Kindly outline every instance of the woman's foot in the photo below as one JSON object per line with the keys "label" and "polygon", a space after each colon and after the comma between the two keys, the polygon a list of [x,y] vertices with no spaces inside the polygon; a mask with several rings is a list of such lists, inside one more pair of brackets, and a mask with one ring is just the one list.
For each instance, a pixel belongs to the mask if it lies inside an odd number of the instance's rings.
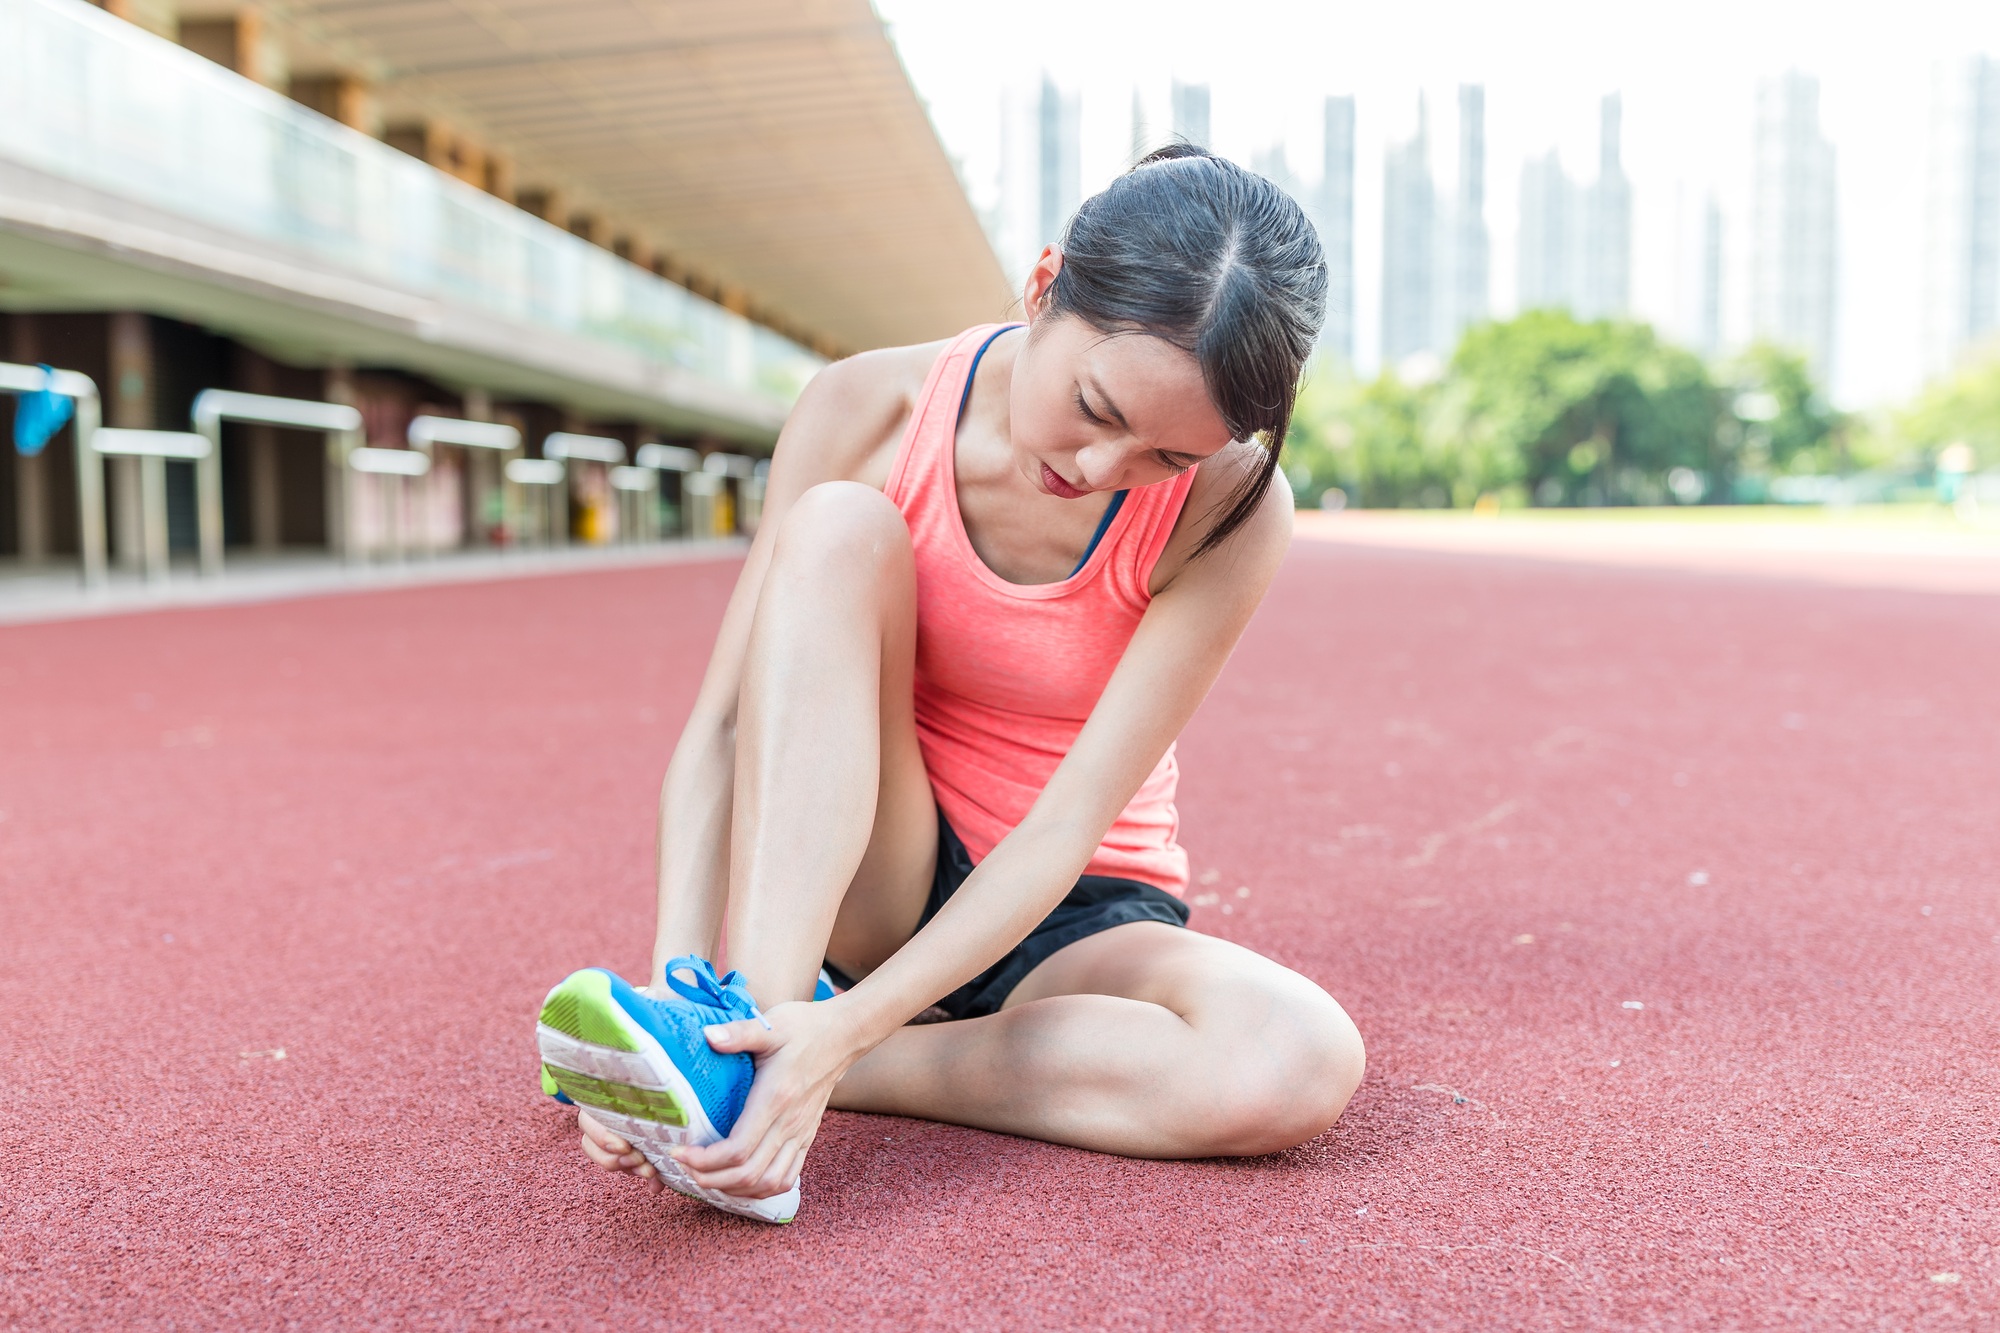
{"label": "woman's foot", "polygon": [[760,1015],[735,973],[719,979],[706,961],[692,956],[673,960],[666,969],[668,992],[658,997],[643,994],[610,972],[591,968],[573,974],[548,994],[536,1030],[543,1066],[543,1083],[586,1109],[593,1119],[640,1151],[669,1187],[729,1212],[768,1222],[790,1222],[800,1201],[796,1183],[787,1193],[764,1199],[740,1198],[696,1185],[672,1154],[675,1147],[707,1145],[725,1139],[740,1113],[755,1072],[749,1055],[713,1052],[703,1032],[707,1026]]}

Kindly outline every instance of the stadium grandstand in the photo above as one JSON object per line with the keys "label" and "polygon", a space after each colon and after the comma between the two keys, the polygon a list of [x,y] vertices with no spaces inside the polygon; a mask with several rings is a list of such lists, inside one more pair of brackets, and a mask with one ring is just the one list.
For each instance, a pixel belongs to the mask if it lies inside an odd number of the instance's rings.
{"label": "stadium grandstand", "polygon": [[0,566],[109,579],[274,560],[727,534],[754,524],[760,468],[793,397],[825,360],[874,346],[938,338],[1003,313],[1010,301],[1001,269],[881,23],[866,0],[493,0],[277,0],[261,5],[205,0],[0,0],[0,339],[0,422],[18,416],[0,481]]}

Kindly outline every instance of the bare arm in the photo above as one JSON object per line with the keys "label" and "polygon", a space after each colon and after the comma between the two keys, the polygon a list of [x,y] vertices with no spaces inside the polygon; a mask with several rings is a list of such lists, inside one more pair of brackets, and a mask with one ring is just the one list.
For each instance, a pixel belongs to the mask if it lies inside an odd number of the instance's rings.
{"label": "bare arm", "polygon": [[760,527],[728,605],[697,698],[674,751],[661,789],[656,847],[658,912],[651,977],[656,983],[666,960],[688,952],[712,958],[718,943],[728,889],[727,855],[734,774],[735,718],[751,627],[779,526],[790,507],[809,487],[832,480],[859,480],[882,486],[909,411],[913,395],[937,349],[923,346],[868,354],[827,367],[806,387],[783,428],[775,450]]}

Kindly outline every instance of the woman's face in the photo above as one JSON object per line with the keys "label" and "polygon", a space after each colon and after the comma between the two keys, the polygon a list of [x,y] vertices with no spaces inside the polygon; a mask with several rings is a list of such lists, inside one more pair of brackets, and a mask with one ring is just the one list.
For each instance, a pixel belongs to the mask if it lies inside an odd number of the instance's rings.
{"label": "woman's face", "polygon": [[1030,324],[1029,335],[1014,364],[1010,394],[1010,434],[1022,471],[1044,492],[1066,499],[1160,482],[1219,452],[1230,443],[1230,433],[1209,398],[1199,365],[1191,355],[1159,338],[1137,333],[1105,334],[1076,317],[1041,314],[1043,299],[1061,265],[1061,255],[1051,246],[1030,276],[1024,298]]}

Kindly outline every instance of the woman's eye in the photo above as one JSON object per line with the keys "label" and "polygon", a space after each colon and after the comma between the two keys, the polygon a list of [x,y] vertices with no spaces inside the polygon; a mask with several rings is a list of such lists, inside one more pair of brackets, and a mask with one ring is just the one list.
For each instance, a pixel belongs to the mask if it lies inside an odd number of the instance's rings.
{"label": "woman's eye", "polygon": [[1164,454],[1156,454],[1156,460],[1172,474],[1177,474],[1187,471],[1191,464],[1179,461]]}
{"label": "woman's eye", "polygon": [[1097,424],[1104,424],[1104,420],[1090,409],[1080,390],[1075,394],[1075,404],[1080,414],[1090,421]]}

